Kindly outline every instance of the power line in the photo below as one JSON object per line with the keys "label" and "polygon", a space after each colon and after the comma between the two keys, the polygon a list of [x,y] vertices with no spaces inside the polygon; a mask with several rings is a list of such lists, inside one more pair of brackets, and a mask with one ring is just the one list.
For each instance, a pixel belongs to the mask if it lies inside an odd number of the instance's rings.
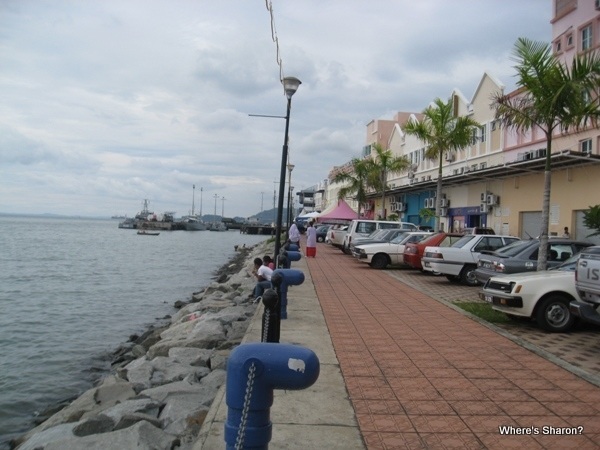
{"label": "power line", "polygon": [[269,12],[270,16],[271,32],[272,39],[275,44],[276,48],[276,62],[279,68],[279,73],[281,83],[284,77],[283,66],[280,50],[278,37],[277,34],[273,10],[272,1],[268,0],[265,0],[265,4],[266,8]]}

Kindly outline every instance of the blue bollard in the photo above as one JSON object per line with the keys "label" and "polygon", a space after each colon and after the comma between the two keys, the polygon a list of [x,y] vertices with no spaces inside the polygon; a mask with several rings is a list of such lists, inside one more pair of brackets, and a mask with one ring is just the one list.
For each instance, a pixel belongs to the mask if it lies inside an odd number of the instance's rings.
{"label": "blue bollard", "polygon": [[300,249],[299,245],[290,243],[286,244],[286,250],[291,251],[296,251],[296,252],[300,250]]}
{"label": "blue bollard", "polygon": [[[272,277],[276,275],[276,280],[271,280],[275,289],[278,292],[280,301],[280,319],[287,319],[287,296],[288,286],[299,285],[303,283],[305,279],[304,273],[302,271],[295,269],[276,269],[273,273]],[[279,276],[281,276],[281,282],[279,282]]]}
{"label": "blue bollard", "polygon": [[320,370],[320,364],[317,356],[312,350],[302,347],[288,344],[266,343],[241,344],[231,352],[227,363],[226,402],[228,410],[224,433],[227,449],[267,449],[272,435],[272,424],[270,420],[270,408],[273,403],[273,389],[300,390],[309,387],[317,380]]}
{"label": "blue bollard", "polygon": [[301,253],[302,252],[289,250],[288,252],[287,250],[287,259],[290,263],[294,261],[299,261],[301,258]]}

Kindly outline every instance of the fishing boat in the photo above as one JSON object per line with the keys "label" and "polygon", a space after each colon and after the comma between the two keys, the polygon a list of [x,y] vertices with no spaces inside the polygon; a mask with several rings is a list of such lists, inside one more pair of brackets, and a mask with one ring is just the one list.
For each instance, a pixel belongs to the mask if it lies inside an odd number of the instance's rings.
{"label": "fishing boat", "polygon": [[181,222],[183,226],[186,231],[202,231],[207,229],[207,225],[201,220],[202,214],[202,189],[201,187],[200,215],[195,215],[195,185],[193,185],[192,209],[190,215],[184,216],[182,217]]}
{"label": "fishing boat", "polygon": [[222,222],[214,222],[216,223],[212,223],[209,228],[210,231],[228,231],[228,227]]}
{"label": "fishing boat", "polygon": [[156,232],[144,230],[138,230],[137,233],[139,235],[156,236],[157,236],[161,233],[160,232]]}

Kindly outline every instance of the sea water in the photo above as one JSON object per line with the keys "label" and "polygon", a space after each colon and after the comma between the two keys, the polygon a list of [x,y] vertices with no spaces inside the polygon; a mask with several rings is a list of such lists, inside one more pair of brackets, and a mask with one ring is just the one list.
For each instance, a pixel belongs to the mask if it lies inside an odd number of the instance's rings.
{"label": "sea water", "polygon": [[235,254],[234,245],[252,245],[265,240],[267,236],[241,234],[237,231],[218,232],[161,231],[159,236],[140,236],[133,230],[119,229],[115,220],[42,217],[0,216],[0,449],[8,448],[8,441],[31,428],[36,414],[46,408],[66,399],[74,397],[89,389],[98,378],[110,368],[109,355],[133,334],[139,334],[159,319],[175,312],[173,305],[176,300],[189,300],[192,294],[211,282],[216,269],[226,263]]}

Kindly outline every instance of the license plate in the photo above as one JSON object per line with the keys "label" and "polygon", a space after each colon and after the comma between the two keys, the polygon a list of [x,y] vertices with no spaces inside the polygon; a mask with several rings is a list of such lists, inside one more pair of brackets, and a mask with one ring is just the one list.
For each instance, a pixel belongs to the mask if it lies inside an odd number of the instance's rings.
{"label": "license plate", "polygon": [[484,300],[489,303],[493,303],[493,297],[490,295],[484,295]]}
{"label": "license plate", "polygon": [[426,267],[430,267],[430,263],[429,262],[425,262],[424,265]]}

